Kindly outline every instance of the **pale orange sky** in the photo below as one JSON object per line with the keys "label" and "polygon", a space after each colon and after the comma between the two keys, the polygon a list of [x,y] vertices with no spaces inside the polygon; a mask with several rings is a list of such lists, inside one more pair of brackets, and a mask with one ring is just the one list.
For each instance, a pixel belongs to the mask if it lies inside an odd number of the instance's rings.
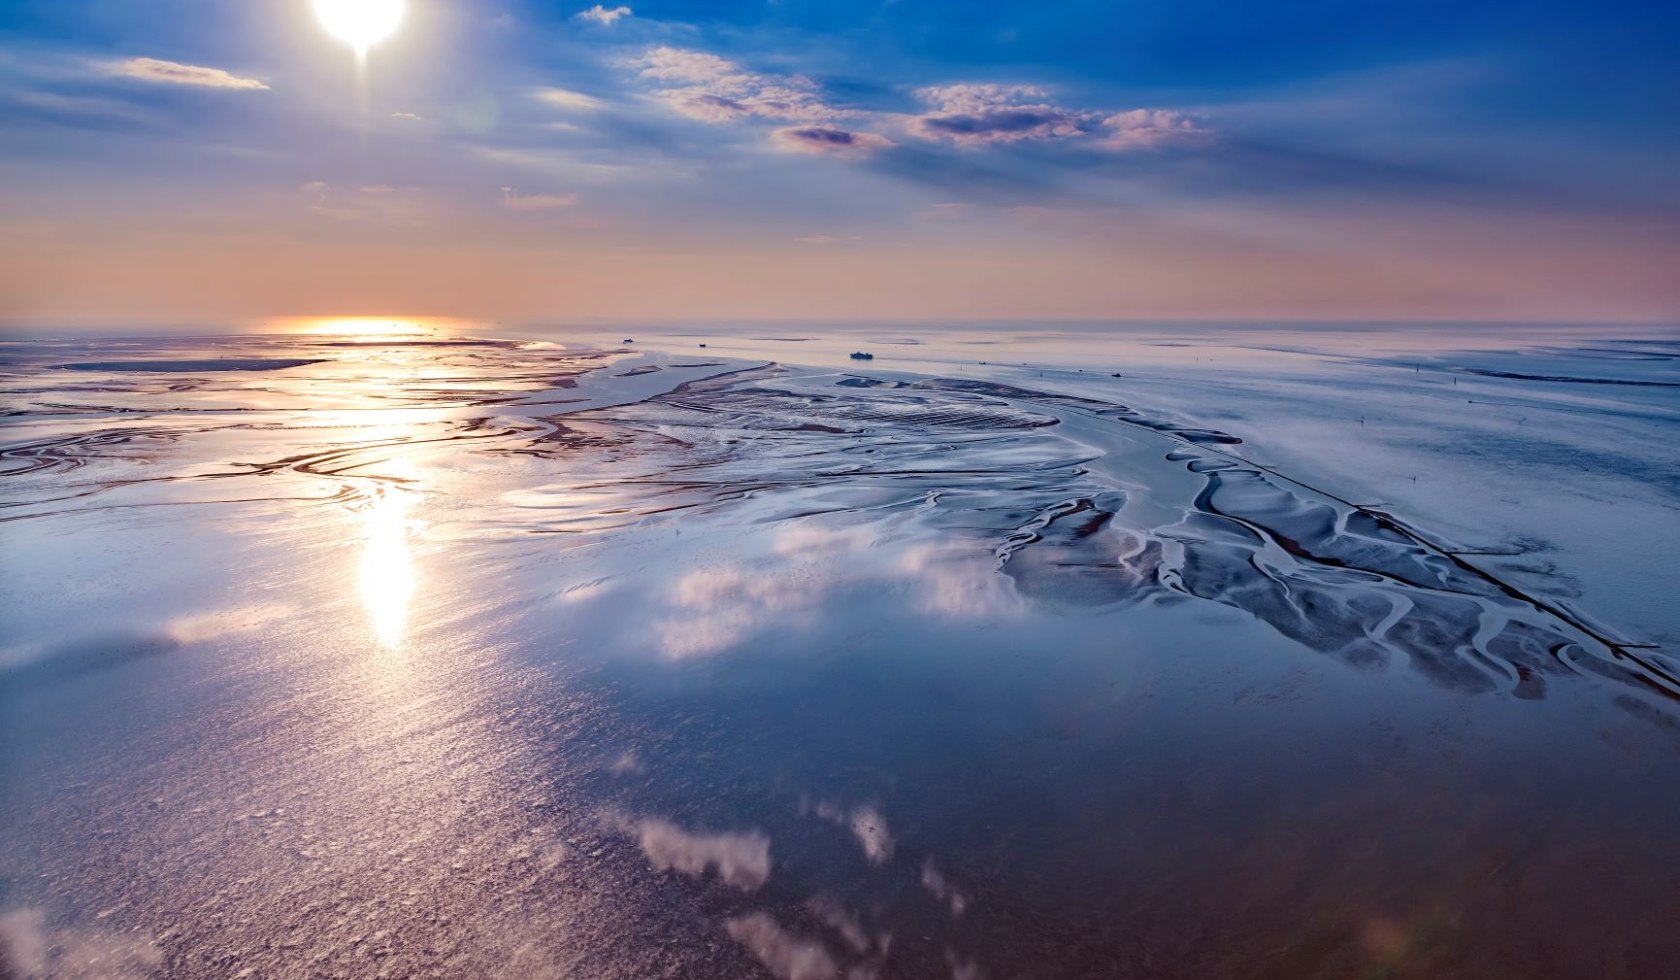
{"label": "pale orange sky", "polygon": [[[0,34],[0,326],[242,325],[281,315],[401,314],[526,323],[657,320],[987,318],[1680,321],[1680,224],[1675,215],[1672,142],[1649,124],[1666,104],[1612,70],[1567,105],[1539,94],[1552,80],[1524,59],[1552,42],[1469,35],[1429,56],[1379,49],[1402,25],[1371,25],[1373,49],[1351,69],[1340,47],[1305,48],[1290,33],[1252,37],[1300,62],[1288,70],[1196,48],[1159,63],[1067,49],[1087,29],[1051,18],[1018,24],[1007,52],[959,32],[930,47],[925,33],[838,32],[801,23],[799,11],[695,6],[688,21],[641,10],[601,22],[528,4],[413,2],[399,31],[374,49],[360,78],[347,47],[324,34],[305,3],[182,5],[38,6],[35,36]],[[919,17],[901,4],[880,17]]]}
{"label": "pale orange sky", "polygon": [[11,324],[47,326],[57,322],[243,324],[269,316],[400,313],[523,322],[833,318],[1271,318],[1346,319],[1673,320],[1680,305],[1679,257],[1661,242],[1640,241],[1637,229],[1571,228],[1540,220],[1482,227],[1331,219],[1265,236],[1157,222],[1114,228],[1033,227],[1012,214],[966,217],[961,227],[910,228],[905,241],[759,242],[732,240],[639,245],[611,235],[569,230],[554,245],[496,241],[495,227],[481,228],[476,240],[452,241],[460,226],[408,226],[395,233],[337,241],[334,236],[141,230],[102,235],[91,229],[6,229],[0,251],[0,317]]}

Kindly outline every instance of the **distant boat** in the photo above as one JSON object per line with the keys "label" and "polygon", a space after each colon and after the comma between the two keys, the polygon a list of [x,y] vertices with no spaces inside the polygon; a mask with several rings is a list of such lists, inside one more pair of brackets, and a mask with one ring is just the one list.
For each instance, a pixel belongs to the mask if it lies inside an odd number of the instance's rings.
{"label": "distant boat", "polygon": [[850,358],[856,360],[873,360],[873,353],[859,351],[849,354]]}
{"label": "distant boat", "polygon": [[701,343],[697,345],[700,348],[706,348],[708,344],[704,343]]}
{"label": "distant boat", "polygon": [[634,343],[634,340],[630,338],[626,338],[621,341],[625,344],[630,344]]}

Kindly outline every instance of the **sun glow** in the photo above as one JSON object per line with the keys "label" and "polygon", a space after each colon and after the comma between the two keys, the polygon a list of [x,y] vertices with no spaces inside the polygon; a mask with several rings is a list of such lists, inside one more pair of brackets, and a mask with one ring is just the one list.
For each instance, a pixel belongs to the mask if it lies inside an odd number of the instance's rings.
{"label": "sun glow", "polygon": [[406,5],[404,0],[313,0],[313,7],[323,27],[336,38],[350,45],[359,56],[365,56],[369,48],[393,34],[402,21]]}
{"label": "sun glow", "polygon": [[378,317],[339,317],[317,319],[309,322],[302,332],[370,339],[426,336],[432,332],[424,323]]}
{"label": "sun glow", "polygon": [[466,332],[481,325],[476,322],[447,317],[379,316],[284,316],[263,318],[251,321],[252,328],[263,333],[306,334],[329,336],[362,341],[394,340],[408,338],[431,338],[446,337]]}

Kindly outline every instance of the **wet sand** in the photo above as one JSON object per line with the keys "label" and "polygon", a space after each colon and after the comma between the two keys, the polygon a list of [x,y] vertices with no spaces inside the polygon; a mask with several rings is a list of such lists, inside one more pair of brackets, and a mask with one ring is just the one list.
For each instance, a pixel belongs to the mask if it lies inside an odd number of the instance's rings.
{"label": "wet sand", "polygon": [[1062,340],[969,333],[802,341],[694,339],[639,330],[634,354],[613,344],[242,338],[6,345],[0,474],[6,607],[0,669],[0,937],[19,976],[1530,977],[1660,977],[1680,955],[1680,664],[1675,610],[1657,600],[1680,525],[1670,385],[1680,344],[1661,336],[1382,355],[1293,338],[1139,338],[1070,355]]}

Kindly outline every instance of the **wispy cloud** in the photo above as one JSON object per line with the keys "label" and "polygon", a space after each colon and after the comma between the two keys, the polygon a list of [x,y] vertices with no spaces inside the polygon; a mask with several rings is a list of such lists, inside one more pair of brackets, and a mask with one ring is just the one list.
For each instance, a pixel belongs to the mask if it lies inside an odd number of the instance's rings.
{"label": "wispy cloud", "polygon": [[234,90],[265,90],[270,87],[260,80],[237,76],[218,68],[183,64],[154,58],[141,57],[108,64],[104,68],[111,74],[142,81]]}
{"label": "wispy cloud", "polygon": [[1091,147],[1116,151],[1138,150],[1205,134],[1191,115],[1181,110],[1154,108],[1094,110],[1059,105],[1047,90],[1033,85],[962,82],[921,88],[914,93],[926,109],[910,114],[832,104],[815,81],[801,74],[758,72],[730,59],[703,51],[657,45],[625,63],[650,89],[651,96],[686,117],[711,123],[766,121],[788,124],[768,134],[774,149],[805,154],[862,158],[897,145],[886,133],[903,133],[930,142],[947,142],[965,150],[1029,141],[1078,140]]}
{"label": "wispy cloud", "polygon": [[817,84],[802,75],[775,75],[751,71],[732,61],[711,53],[659,46],[628,62],[642,80],[653,84],[655,97],[680,113],[699,120],[717,123],[750,117],[810,123],[828,122],[846,115],[823,101]]}
{"label": "wispy cloud", "polygon": [[1206,134],[1190,117],[1180,111],[1156,109],[1137,109],[1115,114],[1103,120],[1102,144],[1107,147],[1120,150],[1156,146],[1166,142]]}
{"label": "wispy cloud", "polygon": [[532,97],[543,104],[560,109],[591,111],[600,109],[604,103],[599,99],[579,92],[553,87],[542,87],[532,91]]}
{"label": "wispy cloud", "polygon": [[619,6],[608,8],[600,4],[594,6],[574,15],[574,19],[597,24],[607,27],[611,26],[621,19],[630,17],[634,14],[629,6]]}
{"label": "wispy cloud", "polygon": [[22,112],[31,117],[66,125],[93,126],[116,124],[136,125],[148,122],[150,118],[146,111],[127,102],[95,96],[75,95],[46,91],[21,90],[8,97],[0,97],[0,111],[9,109]]}
{"label": "wispy cloud", "polygon": [[854,157],[867,155],[896,145],[891,139],[874,133],[853,131],[824,127],[793,127],[776,130],[772,135],[772,141],[778,148],[792,152]]}
{"label": "wispy cloud", "polygon": [[818,83],[803,75],[766,73],[750,70],[737,62],[706,52],[659,46],[628,62],[640,80],[651,84],[653,97],[685,117],[715,124],[752,121],[794,123],[769,132],[769,146],[785,152],[861,159],[894,146],[894,141],[881,133],[859,129],[851,120],[878,126],[891,123],[888,116],[833,105],[825,99]]}
{"label": "wispy cloud", "polygon": [[636,173],[636,167],[630,163],[606,163],[589,160],[569,149],[540,147],[516,147],[481,145],[472,148],[471,153],[477,158],[500,167],[512,167],[538,176],[548,182],[562,181],[569,184],[580,183],[598,184],[613,182]]}
{"label": "wispy cloud", "polygon": [[501,203],[504,208],[516,211],[540,211],[571,207],[577,204],[579,198],[576,193],[557,194],[521,194],[513,187],[502,187],[502,196]]}
{"label": "wispy cloud", "polygon": [[954,84],[920,89],[917,94],[933,110],[911,119],[911,132],[928,139],[946,138],[963,145],[971,145],[1076,136],[1084,132],[1088,122],[1083,114],[1045,102],[1047,93],[1031,85]]}
{"label": "wispy cloud", "polygon": [[1036,86],[961,83],[923,88],[916,93],[930,110],[910,118],[908,128],[912,134],[928,140],[946,140],[965,148],[1021,142],[1089,138],[1102,147],[1114,150],[1130,150],[1155,146],[1204,133],[1189,115],[1179,110],[1142,108],[1123,111],[1084,110],[1055,104],[1047,91]]}
{"label": "wispy cloud", "polygon": [[302,185],[299,190],[308,211],[319,216],[340,221],[370,221],[406,225],[425,224],[426,209],[417,191],[384,185],[369,185],[344,187],[317,180]]}

